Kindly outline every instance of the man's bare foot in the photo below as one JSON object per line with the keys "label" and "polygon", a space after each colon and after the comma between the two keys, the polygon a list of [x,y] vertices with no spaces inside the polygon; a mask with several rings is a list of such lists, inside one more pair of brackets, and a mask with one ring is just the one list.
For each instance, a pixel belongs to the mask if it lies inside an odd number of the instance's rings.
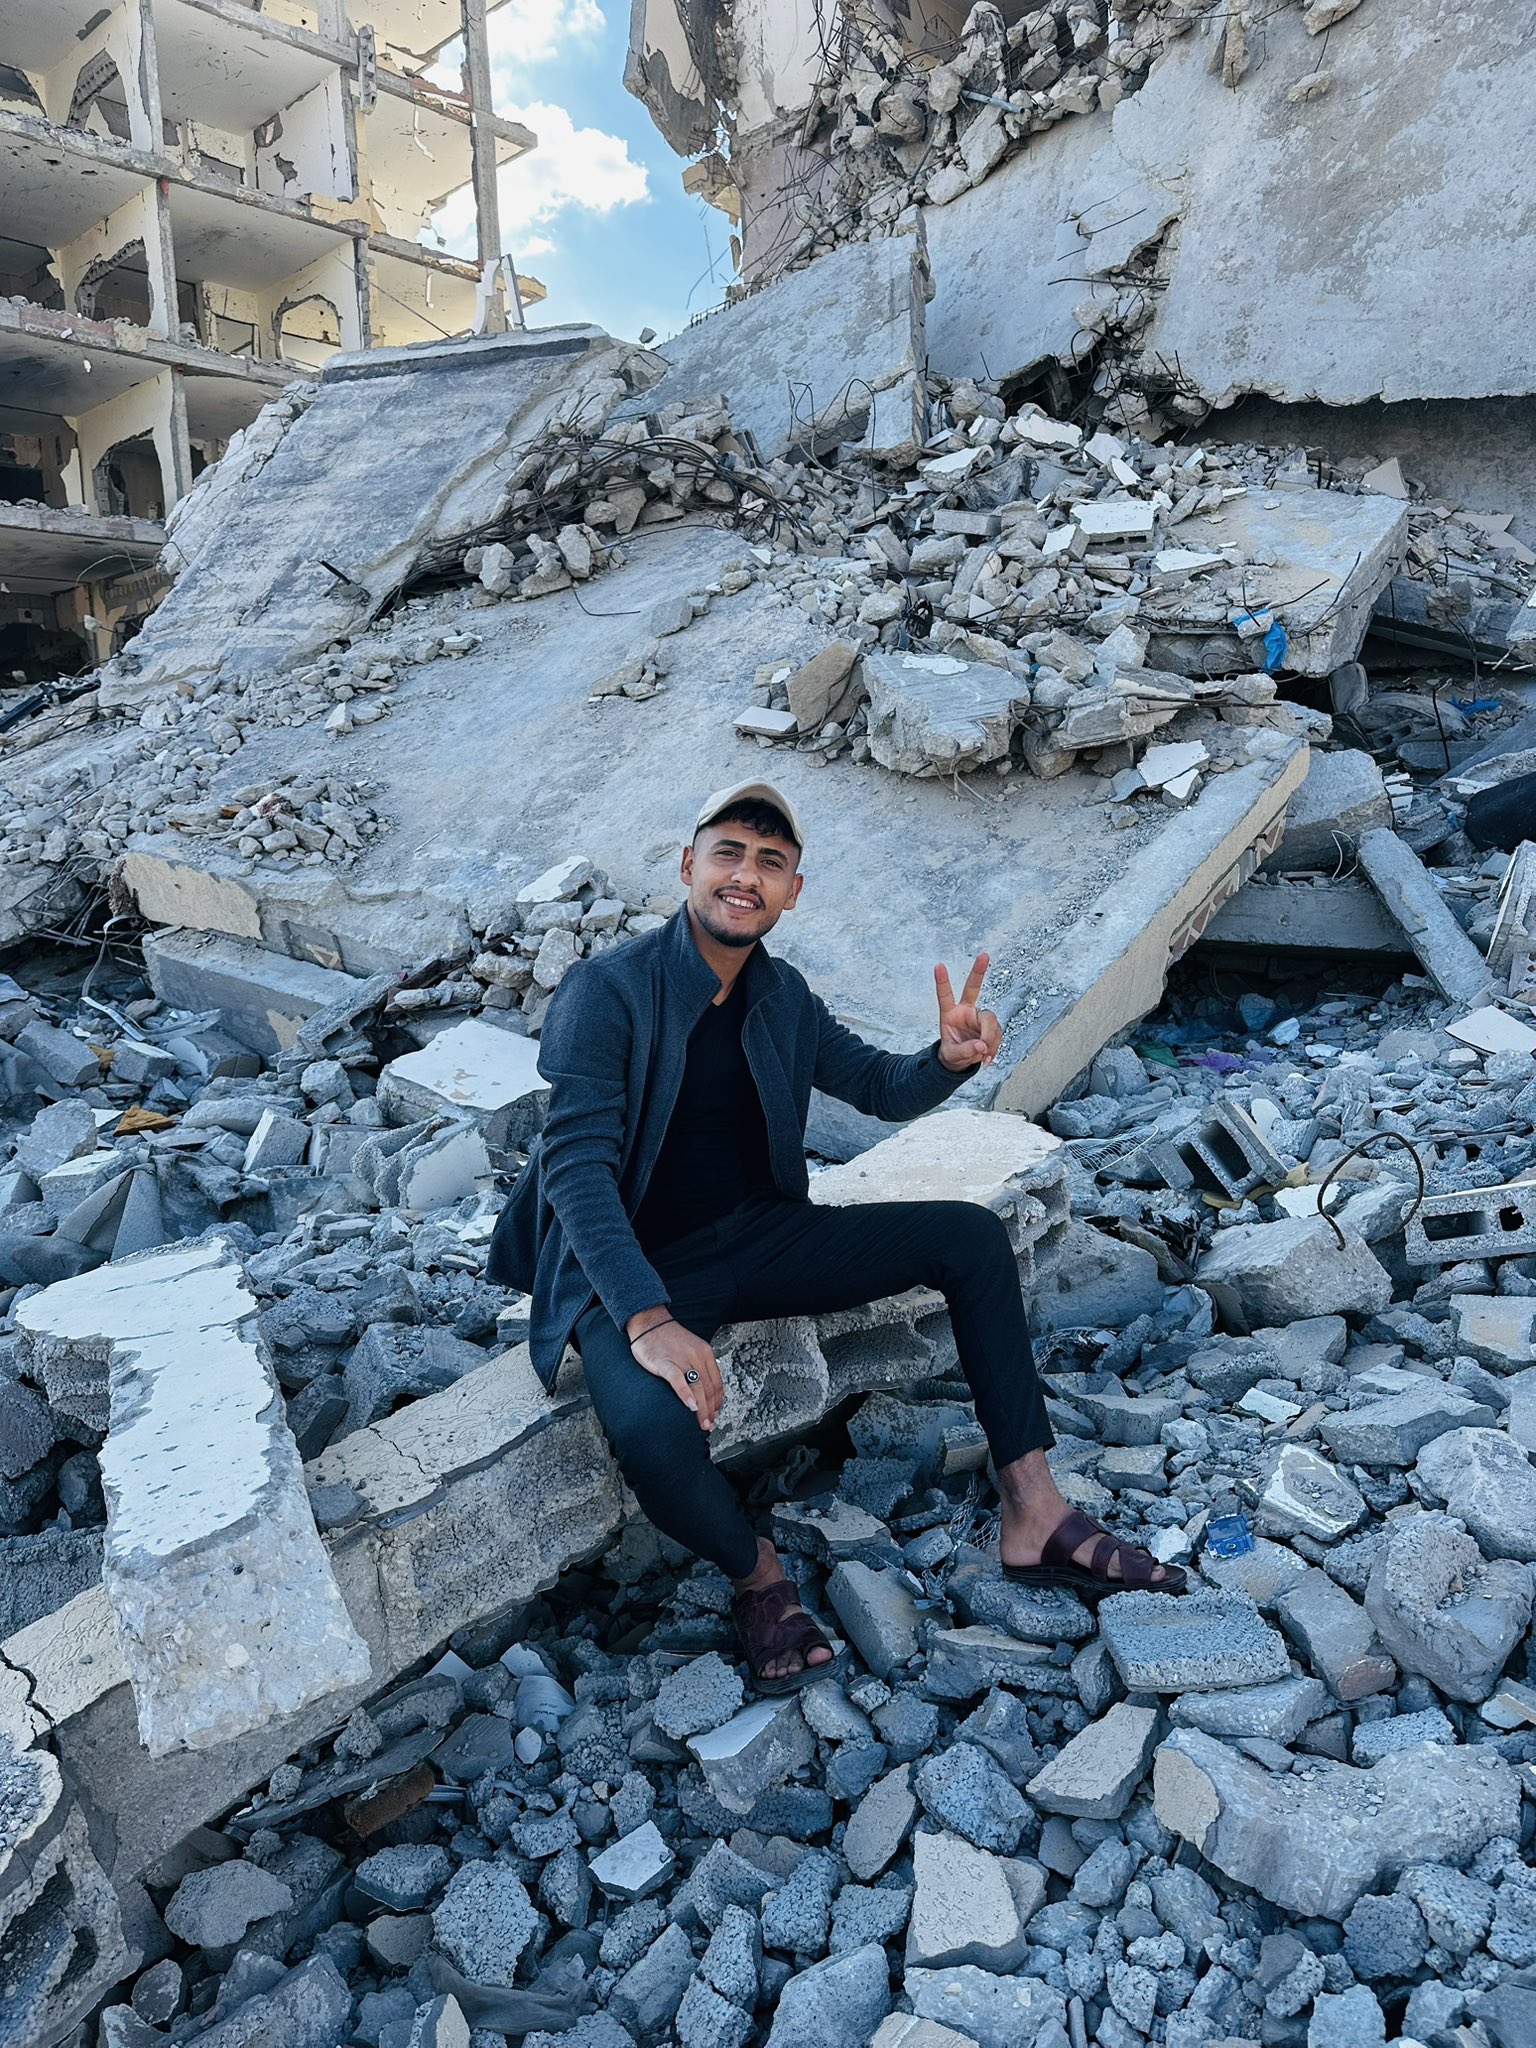
{"label": "man's bare foot", "polygon": [[[1054,1482],[1043,1451],[1036,1450],[1000,1469],[998,1476],[1002,1502],[1000,1557],[1003,1564],[1017,1568],[1039,1565],[1046,1544],[1070,1508]],[[1073,1563],[1090,1570],[1093,1553],[1099,1539],[1095,1534],[1084,1541],[1073,1554]],[[1106,1576],[1115,1582],[1123,1578],[1118,1553],[1110,1558]],[[1168,1578],[1167,1568],[1158,1563],[1151,1576],[1154,1585]]]}
{"label": "man's bare foot", "polygon": [[[761,1590],[771,1584],[782,1582],[791,1584],[773,1545],[766,1538],[758,1537],[758,1564],[747,1578],[733,1581],[736,1594]],[[796,1675],[808,1666],[812,1668],[833,1661],[833,1652],[828,1646],[814,1646],[804,1658],[799,1651],[791,1651],[769,1660],[756,1676],[772,1679]],[[805,1612],[797,1600],[786,1608],[786,1615]]]}

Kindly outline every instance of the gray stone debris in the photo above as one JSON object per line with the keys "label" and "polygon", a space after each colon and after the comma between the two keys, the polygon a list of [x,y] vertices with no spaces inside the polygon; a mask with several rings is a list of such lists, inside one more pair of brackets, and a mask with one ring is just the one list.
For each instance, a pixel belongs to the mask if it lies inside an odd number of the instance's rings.
{"label": "gray stone debris", "polygon": [[1396,1524],[1379,1550],[1365,1594],[1365,1606],[1383,1642],[1406,1671],[1427,1679],[1451,1699],[1478,1703],[1487,1697],[1510,1655],[1529,1627],[1532,1608],[1531,1567],[1501,1556],[1486,1559],[1461,1522],[1441,1513],[1425,1513]]}
{"label": "gray stone debris", "polygon": [[1149,1766],[1159,1727],[1156,1710],[1120,1701],[1102,1719],[1080,1730],[1030,1782],[1029,1793],[1032,1802],[1045,1811],[1101,1821],[1116,1821],[1124,1813]]}
{"label": "gray stone debris", "polygon": [[25,1302],[19,1320],[43,1384],[81,1359],[104,1362],[109,1379],[108,1432],[101,1456],[108,1511],[104,1569],[120,1641],[132,1675],[141,1734],[152,1755],[219,1744],[368,1676],[370,1657],[343,1604],[313,1521],[292,1436],[278,1414],[274,1377],[244,1331],[256,1308],[231,1244],[217,1235],[57,1284]]}
{"label": "gray stone debris", "polygon": [[1229,1876],[1290,1912],[1342,1920],[1361,1894],[1416,1862],[1465,1864],[1486,1844],[1518,1827],[1519,1786],[1511,1767],[1497,1755],[1425,1745],[1392,1753],[1367,1772],[1324,1761],[1277,1776],[1204,1733],[1179,1728],[1159,1748],[1153,1765],[1157,1818]]}
{"label": "gray stone debris", "polygon": [[1131,1692],[1168,1693],[1262,1686],[1289,1676],[1289,1662],[1282,1638],[1260,1616],[1255,1606],[1240,1596],[1201,1589],[1181,1597],[1151,1592],[1129,1592],[1107,1599],[1099,1609],[1101,1631],[1123,1683]]}

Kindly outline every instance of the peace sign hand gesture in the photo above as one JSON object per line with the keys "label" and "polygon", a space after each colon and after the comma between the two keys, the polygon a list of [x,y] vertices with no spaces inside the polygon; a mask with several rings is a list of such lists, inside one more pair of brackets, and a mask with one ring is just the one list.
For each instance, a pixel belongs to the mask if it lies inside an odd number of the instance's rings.
{"label": "peace sign hand gesture", "polygon": [[1001,1028],[995,1013],[975,1006],[989,965],[989,956],[985,952],[976,957],[957,1002],[945,965],[937,965],[934,970],[940,1022],[939,1059],[950,1072],[959,1072],[993,1061],[1001,1043]]}

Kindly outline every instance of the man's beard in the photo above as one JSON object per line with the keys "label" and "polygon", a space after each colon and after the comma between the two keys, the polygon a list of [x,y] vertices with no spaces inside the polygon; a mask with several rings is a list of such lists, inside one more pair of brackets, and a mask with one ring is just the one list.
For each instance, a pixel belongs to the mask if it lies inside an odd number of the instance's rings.
{"label": "man's beard", "polygon": [[729,948],[745,950],[756,944],[762,935],[761,931],[748,933],[726,922],[716,920],[711,900],[702,905],[694,904],[694,913],[703,929],[717,942]]}

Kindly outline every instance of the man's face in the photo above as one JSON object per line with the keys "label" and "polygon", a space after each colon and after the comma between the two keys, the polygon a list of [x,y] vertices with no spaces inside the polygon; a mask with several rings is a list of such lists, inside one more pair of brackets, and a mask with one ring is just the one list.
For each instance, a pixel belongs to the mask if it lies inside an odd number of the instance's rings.
{"label": "man's face", "polygon": [[788,839],[761,834],[740,821],[731,820],[703,827],[682,857],[681,877],[688,890],[689,909],[703,930],[723,945],[745,948],[763,938],[798,898],[803,878],[798,871],[799,849]]}

